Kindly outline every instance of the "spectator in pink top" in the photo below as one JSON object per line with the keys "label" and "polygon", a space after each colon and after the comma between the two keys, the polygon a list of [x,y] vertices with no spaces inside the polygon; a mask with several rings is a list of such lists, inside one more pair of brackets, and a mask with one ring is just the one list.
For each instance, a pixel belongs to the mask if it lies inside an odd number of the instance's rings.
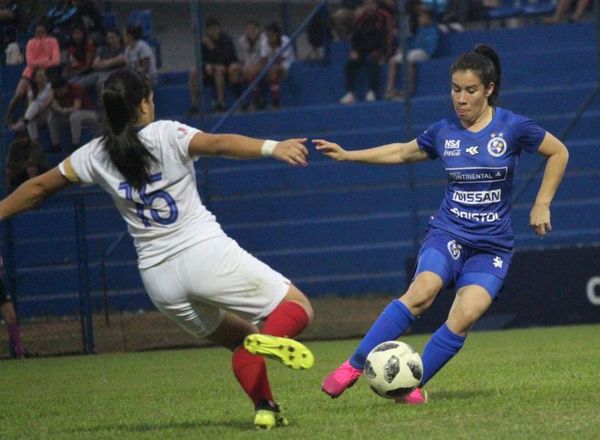
{"label": "spectator in pink top", "polygon": [[26,65],[21,78],[16,88],[14,96],[10,100],[7,110],[7,123],[12,130],[13,122],[13,115],[15,108],[21,100],[23,100],[31,83],[33,71],[37,68],[45,69],[49,77],[52,79],[59,67],[60,61],[60,51],[58,42],[56,38],[49,35],[46,23],[41,21],[36,27],[34,37],[29,40],[26,46]]}

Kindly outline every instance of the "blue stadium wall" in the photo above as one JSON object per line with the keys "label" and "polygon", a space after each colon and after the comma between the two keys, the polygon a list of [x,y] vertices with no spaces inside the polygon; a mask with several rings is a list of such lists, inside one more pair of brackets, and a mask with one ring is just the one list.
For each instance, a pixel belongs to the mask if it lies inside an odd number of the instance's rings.
{"label": "blue stadium wall", "polygon": [[[437,162],[410,167],[380,167],[332,163],[312,151],[308,168],[294,169],[273,161],[235,161],[220,159],[202,159],[198,165],[200,188],[204,201],[217,217],[227,233],[249,251],[289,277],[312,298],[329,295],[401,294],[409,279],[404,262],[414,256],[429,215],[435,211],[441,199],[446,180]],[[559,136],[596,86],[598,70],[593,26],[587,24],[471,32],[450,35],[445,42],[443,56],[418,68],[417,93],[413,101],[414,133],[405,133],[404,103],[375,102],[344,106],[335,104],[344,91],[343,60],[347,49],[342,44],[332,47],[330,64],[295,63],[284,85],[284,110],[233,116],[220,130],[279,140],[291,136],[331,139],[353,149],[407,139],[450,112],[448,67],[456,55],[471,48],[476,42],[488,42],[499,50],[503,63],[502,105],[532,118]],[[93,305],[96,312],[104,308],[104,285],[111,309],[132,310],[151,308],[137,272],[134,248],[128,237],[118,243],[103,269],[100,257],[124,231],[125,226],[107,196],[98,192],[73,190],[12,221],[16,292],[22,317],[79,313],[78,261],[74,199],[82,196],[86,204],[86,221]],[[516,188],[523,193],[515,205],[513,217],[518,251],[553,250],[542,266],[529,267],[525,262],[521,277],[537,280],[535,273],[559,269],[567,280],[576,268],[562,253],[575,246],[593,247],[599,244],[600,189],[600,99],[596,99],[565,140],[572,154],[569,169],[552,208],[554,230],[543,242],[528,229],[528,213],[539,183],[539,176],[529,187],[524,185],[542,161],[535,154],[522,157]],[[179,119],[197,126],[199,121],[183,117],[188,103],[184,72],[162,74],[155,98],[159,117]],[[20,71],[5,71],[3,97],[9,96]],[[586,320],[600,321],[600,307],[590,302],[592,313]],[[521,298],[537,288],[535,283],[514,294]],[[203,127],[209,131],[218,119],[209,115]],[[415,178],[415,189],[410,186],[411,173]],[[565,291],[551,295],[576,295]]]}

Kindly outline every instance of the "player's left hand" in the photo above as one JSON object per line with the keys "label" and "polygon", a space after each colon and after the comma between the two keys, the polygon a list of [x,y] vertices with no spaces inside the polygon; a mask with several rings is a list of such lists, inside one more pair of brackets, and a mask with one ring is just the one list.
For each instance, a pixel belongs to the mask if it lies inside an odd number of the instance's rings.
{"label": "player's left hand", "polygon": [[530,213],[530,225],[538,235],[542,236],[542,237],[552,230],[550,219],[550,210],[548,205],[540,203],[535,203]]}
{"label": "player's left hand", "polygon": [[288,163],[293,166],[307,166],[308,150],[304,144],[307,140],[307,138],[295,138],[278,142],[273,152],[273,157],[277,159]]}

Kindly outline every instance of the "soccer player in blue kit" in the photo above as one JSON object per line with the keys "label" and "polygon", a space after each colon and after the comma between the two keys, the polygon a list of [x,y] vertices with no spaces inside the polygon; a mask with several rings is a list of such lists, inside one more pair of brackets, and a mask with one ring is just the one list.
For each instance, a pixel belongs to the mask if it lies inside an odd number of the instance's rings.
{"label": "soccer player in blue kit", "polygon": [[499,57],[491,47],[479,44],[474,50],[457,57],[451,68],[451,95],[456,115],[433,124],[417,138],[407,143],[395,143],[362,150],[347,151],[338,145],[324,140],[315,140],[316,148],[336,161],[350,161],[374,164],[404,164],[439,158],[447,172],[448,183],[444,198],[438,212],[430,218],[427,233],[419,252],[414,278],[407,291],[387,306],[361,341],[352,356],[323,380],[321,389],[334,399],[355,383],[361,375],[367,354],[380,342],[398,339],[415,319],[429,308],[442,288],[451,286],[457,291],[446,322],[431,336],[422,353],[424,371],[420,387],[399,401],[411,404],[426,404],[427,396],[422,387],[460,350],[470,329],[489,307],[502,289],[513,255],[513,235],[511,223],[511,196],[518,158],[522,151],[539,153],[547,158],[544,175],[530,214],[530,225],[541,237],[551,230],[550,205],[563,176],[568,159],[568,151],[563,143],[529,119],[496,106],[500,87],[501,74]]}

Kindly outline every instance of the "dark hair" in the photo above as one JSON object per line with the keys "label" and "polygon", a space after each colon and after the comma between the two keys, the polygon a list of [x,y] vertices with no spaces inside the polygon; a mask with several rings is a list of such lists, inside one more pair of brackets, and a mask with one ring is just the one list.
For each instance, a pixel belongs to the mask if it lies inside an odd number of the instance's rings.
{"label": "dark hair", "polygon": [[46,33],[49,34],[52,32],[52,25],[47,17],[43,16],[36,21],[35,27],[36,27],[40,26],[44,28]]}
{"label": "dark hair", "polygon": [[451,74],[455,73],[456,71],[471,70],[476,73],[485,87],[488,87],[492,81],[494,84],[494,89],[491,95],[489,96],[488,101],[491,106],[496,106],[498,101],[501,82],[501,69],[499,56],[493,48],[484,44],[477,44],[473,51],[465,53],[458,57],[451,67]]}
{"label": "dark hair", "polygon": [[71,45],[74,49],[74,56],[78,61],[83,62],[86,60],[86,50],[88,39],[87,31],[83,23],[75,23],[71,28],[71,35],[77,30],[81,31],[83,35],[82,40],[78,42],[71,36]]}
{"label": "dark hair", "polygon": [[142,27],[138,25],[139,26],[127,26],[125,32],[125,33],[130,35],[134,40],[138,40],[142,38],[143,34]]}
{"label": "dark hair", "polygon": [[151,87],[142,75],[131,69],[125,68],[117,71],[109,76],[103,84],[101,96],[105,112],[105,130],[103,138],[104,146],[112,162],[128,183],[139,191],[145,183],[150,182],[150,165],[157,160],[144,145],[138,136],[136,124],[138,117],[138,108],[143,99],[149,98],[151,93]]}
{"label": "dark hair", "polygon": [[272,22],[266,27],[266,31],[272,33],[276,35],[277,46],[280,46],[282,43],[282,32],[281,28],[277,22]]}
{"label": "dark hair", "polygon": [[206,20],[205,28],[207,29],[210,27],[216,26],[221,27],[221,25],[219,21],[216,18],[212,17]]}

